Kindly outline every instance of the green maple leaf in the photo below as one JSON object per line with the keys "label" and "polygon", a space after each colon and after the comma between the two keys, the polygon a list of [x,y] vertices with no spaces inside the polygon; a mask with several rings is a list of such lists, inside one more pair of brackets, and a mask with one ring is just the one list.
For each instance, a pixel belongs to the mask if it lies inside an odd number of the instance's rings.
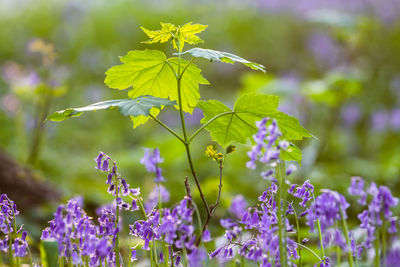
{"label": "green maple leaf", "polygon": [[142,27],[141,28],[146,34],[150,39],[150,40],[142,42],[145,43],[150,44],[159,42],[162,43],[169,41],[172,38],[174,38],[177,29],[176,26],[170,23],[164,23],[160,22],[161,26],[162,26],[161,30],[149,30]]}
{"label": "green maple leaf", "polygon": [[[244,144],[252,137],[257,131],[255,123],[263,118],[268,117],[276,119],[280,130],[286,140],[300,140],[306,137],[312,136],[307,130],[302,127],[297,119],[277,110],[279,103],[279,97],[271,95],[264,95],[248,94],[240,97],[235,104],[233,110],[217,100],[199,101],[198,106],[204,112],[204,118],[200,121],[205,125],[205,129],[209,131],[212,139],[224,147],[234,142],[238,142]],[[301,151],[295,146],[292,143],[286,152],[281,153],[284,160],[295,160],[301,163]]]}
{"label": "green maple leaf", "polygon": [[[123,64],[112,67],[106,73],[105,83],[108,87],[122,90],[132,87],[128,94],[132,99],[144,95],[150,95],[162,98],[168,98],[172,101],[178,101],[178,94],[176,76],[178,69],[179,62],[178,58],[167,58],[163,52],[155,50],[145,50],[141,51],[135,50],[129,52],[120,59]],[[210,84],[201,74],[201,70],[195,65],[181,58],[181,70],[186,69],[181,80],[182,104],[183,111],[191,113],[200,98],[199,88],[199,84]],[[147,121],[148,117],[139,117],[134,119],[134,125],[142,124]],[[151,115],[158,115],[158,111],[154,110]],[[175,108],[179,108],[177,104]]]}
{"label": "green maple leaf", "polygon": [[181,53],[175,53],[175,55],[184,54],[189,54],[195,57],[199,58],[199,57],[207,59],[211,61],[219,61],[227,63],[233,64],[237,62],[241,63],[250,68],[254,70],[258,70],[264,72],[265,72],[265,68],[263,65],[253,62],[247,60],[236,55],[227,52],[223,52],[209,49],[197,48],[193,48],[191,49]]}
{"label": "green maple leaf", "polygon": [[83,114],[83,112],[100,110],[105,109],[109,109],[118,108],[119,112],[124,116],[128,116],[135,117],[141,116],[148,117],[152,109],[156,109],[160,110],[163,106],[173,106],[177,103],[168,99],[159,98],[151,96],[141,96],[134,99],[121,99],[109,100],[96,103],[84,107],[78,108],[71,108],[59,111],[52,114],[47,118],[48,120],[57,121],[57,122],[62,121],[71,117],[75,117],[79,116]]}
{"label": "green maple leaf", "polygon": [[184,44],[187,43],[191,45],[197,44],[203,42],[203,40],[199,38],[196,34],[200,33],[205,30],[208,26],[207,25],[197,24],[193,24],[190,22],[178,28],[178,36],[180,45],[179,50],[175,39],[173,41],[174,48],[180,51],[178,52],[180,52],[184,49]]}
{"label": "green maple leaf", "polygon": [[[143,27],[140,27],[150,39],[150,40],[142,42],[147,44],[158,43],[163,43],[168,41],[172,39],[173,47],[180,52],[183,50],[185,43],[191,44],[192,45],[204,42],[196,35],[204,31],[208,27],[207,25],[197,24],[192,24],[192,21],[184,25],[176,27],[174,24],[168,23],[161,23],[162,28],[159,30],[149,30]],[[179,47],[177,46],[179,42]]]}
{"label": "green maple leaf", "polygon": [[246,143],[247,139],[251,138],[253,134],[257,132],[255,122],[267,117],[273,118],[277,120],[279,128],[283,135],[288,140],[300,140],[305,137],[311,137],[310,133],[302,127],[297,119],[277,110],[279,102],[279,97],[270,95],[262,95],[248,94],[240,97],[236,102],[232,110],[222,103],[216,100],[200,101],[198,107],[202,109],[205,117],[200,121],[206,125],[212,118],[217,117],[205,127],[210,133],[213,139],[223,146],[227,146],[232,142]]}

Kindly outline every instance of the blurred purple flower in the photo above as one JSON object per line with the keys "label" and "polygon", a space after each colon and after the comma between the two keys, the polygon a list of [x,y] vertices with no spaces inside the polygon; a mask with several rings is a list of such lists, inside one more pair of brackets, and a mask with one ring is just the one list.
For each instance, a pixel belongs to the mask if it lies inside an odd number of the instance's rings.
{"label": "blurred purple flower", "polygon": [[383,131],[387,128],[389,121],[389,116],[387,112],[383,110],[378,110],[372,114],[371,120],[372,128],[375,131]]}
{"label": "blurred purple flower", "polygon": [[[149,212],[160,203],[158,202],[161,201],[161,203],[165,203],[169,202],[170,198],[170,194],[168,190],[163,186],[160,184],[156,184],[153,188],[148,197],[148,199],[146,203],[145,204],[145,208],[146,212]],[[160,200],[158,199],[161,198]]]}
{"label": "blurred purple flower", "polygon": [[350,104],[352,105],[347,105],[344,107],[343,108],[341,114],[342,120],[345,126],[347,127],[351,127],[355,125],[359,120],[361,117],[361,112],[359,107],[355,104]]}
{"label": "blurred purple flower", "polygon": [[390,126],[395,130],[400,130],[400,108],[396,108],[391,112],[390,117]]}
{"label": "blurred purple flower", "polygon": [[160,157],[160,152],[158,148],[154,149],[151,153],[151,149],[145,148],[145,152],[144,156],[139,163],[143,164],[146,168],[148,172],[153,172],[156,174],[155,181],[157,183],[164,182],[165,180],[161,173],[161,168],[157,165],[164,161],[164,159]]}
{"label": "blurred purple flower", "polygon": [[314,33],[309,39],[307,45],[309,49],[313,54],[317,62],[323,67],[332,68],[336,66],[340,63],[341,52],[340,48],[328,34],[324,33]]}
{"label": "blurred purple flower", "polygon": [[232,200],[231,205],[229,209],[229,212],[236,216],[236,218],[241,219],[243,215],[243,214],[247,207],[247,203],[243,195],[236,195]]}

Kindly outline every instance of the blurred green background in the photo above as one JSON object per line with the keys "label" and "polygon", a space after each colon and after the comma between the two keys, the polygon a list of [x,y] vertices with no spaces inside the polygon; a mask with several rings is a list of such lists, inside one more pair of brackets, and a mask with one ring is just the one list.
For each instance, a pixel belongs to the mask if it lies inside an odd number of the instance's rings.
{"label": "blurred green background", "polygon": [[[56,205],[74,196],[83,196],[89,211],[110,201],[106,188],[104,175],[95,169],[93,160],[100,151],[104,151],[117,161],[121,173],[133,187],[140,186],[146,196],[153,186],[153,178],[139,162],[144,153],[144,147],[159,148],[165,161],[162,165],[167,187],[171,192],[171,203],[175,203],[184,196],[183,178],[189,174],[184,147],[167,132],[152,121],[133,130],[130,120],[114,112],[96,112],[59,123],[47,122],[42,126],[38,121],[50,112],[70,107],[76,107],[111,98],[123,98],[127,93],[105,87],[103,82],[107,68],[120,63],[118,57],[134,49],[160,49],[169,54],[173,51],[166,45],[147,45],[140,42],[148,39],[139,28],[159,29],[159,22],[170,22],[177,25],[190,22],[210,25],[200,36],[205,42],[201,47],[230,52],[267,66],[267,74],[254,73],[241,66],[199,60],[198,64],[211,85],[199,88],[203,99],[218,99],[231,106],[239,95],[245,92],[255,92],[280,95],[281,101],[280,110],[297,117],[316,138],[297,143],[303,150],[303,164],[292,177],[294,183],[309,179],[318,187],[335,189],[345,193],[351,176],[358,175],[368,180],[383,183],[399,193],[400,154],[400,4],[397,0],[379,1],[305,1],[277,0],[237,1],[135,1],[131,0],[41,1],[0,0],[0,150],[20,166],[27,166],[35,179],[41,181],[56,192],[55,200],[50,202],[43,196],[45,204],[34,207],[22,206],[25,220],[39,223],[49,221]],[[267,185],[256,172],[245,169],[249,144],[238,149],[226,159],[221,209],[217,209],[216,218],[223,217],[232,197],[242,193],[251,204]],[[208,199],[214,199],[217,193],[218,165],[204,155],[205,146],[213,144],[207,132],[203,132],[193,146],[195,166]],[[180,131],[178,113],[170,108],[159,117],[170,126]],[[192,116],[188,116],[190,131],[197,129],[202,113],[197,110]],[[1,193],[8,193],[19,205],[18,188],[5,192],[0,182]],[[40,227],[29,226],[36,236],[40,235]],[[200,204],[197,192],[193,186],[194,199]]]}

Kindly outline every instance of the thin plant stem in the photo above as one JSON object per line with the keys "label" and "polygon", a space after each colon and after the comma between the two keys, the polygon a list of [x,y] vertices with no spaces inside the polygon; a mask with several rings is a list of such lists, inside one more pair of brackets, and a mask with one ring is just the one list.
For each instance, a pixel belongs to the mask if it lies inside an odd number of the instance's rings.
{"label": "thin plant stem", "polygon": [[193,207],[194,205],[196,216],[198,221],[199,227],[199,234],[203,233],[202,232],[203,227],[202,226],[202,222],[199,210],[195,202],[192,202]]}
{"label": "thin plant stem", "polygon": [[278,220],[279,242],[280,264],[282,267],[286,266],[287,257],[286,256],[286,250],[284,236],[285,236],[283,232],[284,230],[283,223],[285,222],[283,212],[283,207],[282,202],[284,201],[283,197],[284,193],[284,191],[285,168],[284,161],[281,161],[276,168],[276,174],[278,181],[279,185],[278,190]]}
{"label": "thin plant stem", "polygon": [[221,161],[219,164],[219,179],[218,192],[217,199],[214,205],[212,210],[212,214],[214,213],[216,209],[220,202],[220,200],[222,189],[223,183],[222,185],[223,171],[223,164]]}
{"label": "thin plant stem", "polygon": [[385,221],[383,221],[382,228],[381,227],[382,241],[382,257],[385,262],[386,260],[386,250],[387,242],[386,229],[386,225]]}
{"label": "thin plant stem", "polygon": [[336,249],[337,265],[340,266],[341,264],[341,249],[339,245],[338,246],[337,244]]}
{"label": "thin plant stem", "polygon": [[[119,181],[117,173],[115,173],[115,189],[116,195],[115,193],[116,208],[116,212],[115,225],[117,229],[119,226],[119,207],[117,203],[117,199],[119,196]],[[116,255],[116,266],[119,267],[120,267],[119,256],[119,230],[116,234],[115,242],[115,246],[114,250]]]}
{"label": "thin plant stem", "polygon": [[[13,231],[14,241],[17,237],[17,231],[16,218],[14,210],[14,204],[15,206],[14,202],[10,202],[12,203],[12,209],[11,207],[13,218]],[[18,266],[19,266],[19,257],[15,257],[15,265]],[[10,235],[10,241],[11,239],[11,233]],[[11,250],[11,247],[10,248]]]}
{"label": "thin plant stem", "polygon": [[[316,221],[318,231],[320,246],[321,254],[321,258],[324,259],[325,259],[324,247],[323,243],[323,239],[321,227],[320,221],[318,218]],[[314,203],[315,203],[315,197],[314,193],[312,194]]]}
{"label": "thin plant stem", "polygon": [[204,233],[207,229],[208,224],[211,218],[214,214],[214,213],[220,202],[221,193],[222,189],[222,181],[223,167],[223,163],[221,160],[219,163],[219,181],[217,198],[215,203],[211,206],[210,207],[209,212],[209,216],[207,216],[206,220],[198,239],[197,239],[196,244],[197,246],[200,244],[202,236],[204,235]]}
{"label": "thin plant stem", "polygon": [[200,132],[212,122],[216,119],[225,115],[233,114],[235,112],[226,112],[219,114],[215,116],[208,121],[204,124],[193,134],[192,135],[189,139],[189,142],[191,142]]}
{"label": "thin plant stem", "polygon": [[354,266],[353,257],[352,252],[350,248],[351,248],[351,242],[350,240],[348,227],[347,222],[345,216],[345,214],[342,208],[340,206],[341,220],[342,218],[343,229],[346,240],[346,241],[348,248],[348,256],[349,266],[352,267]]}
{"label": "thin plant stem", "polygon": [[53,96],[48,92],[46,92],[43,98],[43,104],[40,104],[40,99],[39,101],[37,109],[38,109],[38,114],[36,123],[35,127],[34,136],[32,142],[31,148],[28,159],[28,163],[35,165],[40,151],[40,147],[43,137],[45,130],[45,123],[53,98]]}
{"label": "thin plant stem", "polygon": [[14,260],[12,248],[12,237],[11,232],[12,230],[10,225],[9,234],[9,263],[11,267],[14,266]]}
{"label": "thin plant stem", "polygon": [[183,143],[185,144],[185,140],[180,137],[175,131],[170,128],[165,124],[152,115],[150,113],[149,115],[152,119],[163,127],[176,137]]}
{"label": "thin plant stem", "polygon": [[[188,142],[188,138],[186,128],[184,116],[183,112],[182,99],[181,81],[183,72],[181,74],[181,56],[179,53],[178,58],[178,71],[177,84],[179,111],[182,128],[184,143],[189,164],[191,171],[201,198],[207,215],[205,223],[203,227],[207,227],[208,223],[210,220],[212,215],[211,215],[209,207],[204,195],[202,191],[200,183],[198,179],[194,168],[190,150],[190,143]],[[196,242],[197,247],[201,241],[201,234]],[[178,47],[178,51],[180,51],[180,44],[179,37],[177,43]]]}
{"label": "thin plant stem", "polygon": [[[295,219],[296,224],[297,238],[297,243],[301,244],[301,236],[299,222],[297,214],[294,208],[293,211]],[[302,252],[300,248],[299,251],[299,266],[302,267]]]}
{"label": "thin plant stem", "polygon": [[380,267],[380,249],[379,251],[380,245],[380,236],[379,234],[380,230],[378,227],[377,230],[375,244],[375,258],[374,263],[375,261],[375,267]]}
{"label": "thin plant stem", "polygon": [[313,254],[311,255],[313,255],[320,261],[322,261],[321,257],[312,250],[306,246],[305,246],[300,243],[295,242],[297,245],[307,250]]}

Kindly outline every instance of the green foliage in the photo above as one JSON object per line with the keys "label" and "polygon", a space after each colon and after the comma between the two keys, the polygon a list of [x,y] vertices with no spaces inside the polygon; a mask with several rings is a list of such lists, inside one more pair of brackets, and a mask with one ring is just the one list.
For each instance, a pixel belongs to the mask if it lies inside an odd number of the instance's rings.
{"label": "green foliage", "polygon": [[335,107],[341,104],[347,100],[353,97],[358,95],[363,90],[361,82],[363,78],[362,74],[354,71],[349,70],[348,72],[336,72],[328,73],[323,79],[310,81],[304,84],[303,89],[304,94],[315,102],[322,103],[326,105],[331,107]]}
{"label": "green foliage", "polygon": [[282,160],[289,161],[295,161],[299,163],[299,165],[301,165],[302,155],[301,151],[296,145],[292,144],[291,143],[287,149],[288,150],[281,150],[280,156]]}
{"label": "green foliage", "polygon": [[300,140],[305,137],[311,137],[311,134],[299,124],[298,120],[277,110],[279,102],[278,96],[247,94],[240,97],[236,102],[232,110],[222,103],[216,100],[200,101],[198,106],[204,111],[204,117],[201,122],[204,124],[209,124],[205,127],[210,133],[212,138],[222,146],[226,146],[233,142],[246,143],[248,138],[258,131],[255,126],[255,122],[266,117],[275,118],[284,137],[290,140]]}
{"label": "green foliage", "polygon": [[[182,26],[176,26],[170,23],[161,23],[161,29],[154,31],[141,28],[151,39],[145,42],[149,44],[171,42],[178,51],[177,57],[168,58],[163,52],[156,50],[136,50],[130,51],[124,56],[120,58],[122,64],[112,67],[106,71],[105,83],[108,87],[120,90],[131,88],[127,95],[133,99],[110,100],[94,104],[81,108],[63,110],[50,115],[49,120],[60,121],[70,117],[79,116],[85,111],[91,111],[101,109],[108,109],[118,107],[123,116],[130,116],[135,127],[146,122],[151,117],[155,118],[165,106],[173,106],[180,111],[181,120],[183,120],[183,112],[191,113],[196,105],[204,111],[203,126],[194,135],[204,128],[210,132],[212,138],[225,148],[232,142],[245,143],[257,130],[255,122],[265,117],[275,118],[278,122],[281,131],[287,140],[300,140],[304,137],[311,137],[308,131],[301,126],[296,118],[287,115],[277,110],[279,102],[279,97],[270,95],[243,95],[236,101],[233,111],[218,100],[200,101],[199,84],[210,84],[201,74],[201,70],[193,63],[194,59],[200,57],[212,61],[214,60],[232,64],[239,62],[252,69],[265,72],[265,67],[230,53],[217,51],[209,49],[195,48],[182,52],[185,43],[196,44],[203,41],[196,35],[205,30],[208,26],[188,23]],[[293,145],[283,156],[288,160],[301,161],[301,151]],[[158,120],[157,121],[183,142],[188,142],[184,121],[182,124],[184,135],[184,140],[171,129]],[[184,53],[193,57],[190,61],[181,58]]]}
{"label": "green foliage", "polygon": [[177,54],[189,54],[194,57],[199,58],[204,58],[213,61],[213,60],[233,64],[237,62],[241,63],[250,68],[254,70],[258,70],[264,72],[265,72],[265,68],[263,65],[249,61],[236,55],[230,53],[213,50],[209,49],[197,48],[193,48],[191,49],[181,53],[174,53]]}
{"label": "green foliage", "polygon": [[102,109],[111,109],[117,107],[120,113],[124,116],[131,116],[135,117],[140,116],[149,116],[151,108],[155,108],[160,109],[164,106],[172,106],[177,103],[171,101],[167,99],[159,98],[151,96],[141,96],[134,99],[120,99],[104,101],[96,103],[80,108],[71,108],[64,110],[58,111],[49,116],[48,119],[54,121],[62,121],[71,117],[80,116],[83,112],[90,111],[94,111]]}
{"label": "green foliage", "polygon": [[58,245],[57,241],[41,241],[40,244],[40,249],[41,263],[43,267],[55,267],[59,266],[58,263]]}
{"label": "green foliage", "polygon": [[149,36],[150,40],[143,42],[150,44],[159,42],[162,43],[169,41],[171,38],[174,48],[180,52],[183,50],[185,42],[192,45],[204,42],[196,34],[200,33],[206,29],[208,25],[197,24],[193,24],[190,22],[184,25],[176,27],[176,26],[170,23],[161,23],[161,30],[149,30],[142,27],[140,28]]}
{"label": "green foliage", "polygon": [[[105,83],[108,87],[121,90],[134,86],[128,93],[129,97],[134,98],[144,95],[150,95],[162,98],[167,98],[178,101],[177,76],[178,70],[186,69],[181,78],[182,103],[183,111],[191,113],[200,98],[199,88],[199,84],[209,84],[207,80],[201,75],[201,70],[194,64],[182,59],[180,63],[181,67],[179,69],[179,62],[178,58],[167,58],[163,52],[155,50],[147,50],[141,51],[135,50],[129,52],[120,59],[123,64],[112,67],[106,73]],[[135,125],[143,124],[147,119],[142,117],[137,119]],[[155,111],[151,114],[156,117],[159,113]],[[180,107],[176,106],[177,110]]]}

